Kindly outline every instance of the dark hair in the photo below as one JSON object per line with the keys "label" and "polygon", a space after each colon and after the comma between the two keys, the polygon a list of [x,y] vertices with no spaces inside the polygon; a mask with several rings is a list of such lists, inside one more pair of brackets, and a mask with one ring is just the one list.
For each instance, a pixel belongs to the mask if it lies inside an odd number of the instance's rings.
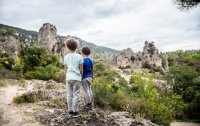
{"label": "dark hair", "polygon": [[73,39],[70,39],[66,40],[66,45],[69,50],[74,51],[76,50],[78,45],[77,46],[77,41]]}
{"label": "dark hair", "polygon": [[88,46],[83,46],[82,51],[83,54],[86,55],[90,55],[91,53],[90,47]]}

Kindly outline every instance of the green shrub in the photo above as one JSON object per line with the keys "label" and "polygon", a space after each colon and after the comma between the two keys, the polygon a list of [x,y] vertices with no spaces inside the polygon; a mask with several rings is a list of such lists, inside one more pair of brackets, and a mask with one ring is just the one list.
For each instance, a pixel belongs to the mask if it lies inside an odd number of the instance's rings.
{"label": "green shrub", "polygon": [[14,59],[10,58],[8,54],[4,53],[0,53],[0,65],[5,68],[11,70],[12,70],[13,67],[15,62],[14,63]]}
{"label": "green shrub", "polygon": [[143,65],[142,63],[142,68],[152,69],[151,68],[151,66],[148,61],[145,61]]}
{"label": "green shrub", "polygon": [[131,89],[132,93],[131,94],[135,102],[133,103],[129,103],[130,101],[131,100],[127,101],[130,106],[132,115],[138,114],[145,115],[146,118],[148,118],[154,122],[158,123],[159,124],[167,124],[176,117],[176,112],[182,113],[181,112],[184,105],[182,99],[182,97],[174,94],[172,96],[162,95],[159,92],[155,86],[155,85],[152,79],[147,80],[142,78],[141,74],[134,74],[131,79],[130,84],[131,82]]}
{"label": "green shrub", "polygon": [[158,66],[154,66],[153,68],[153,72],[158,72],[163,75],[164,75],[164,73],[163,68],[159,66],[158,68]]}
{"label": "green shrub", "polygon": [[3,67],[1,67],[0,70],[0,79],[17,79],[18,77],[16,74],[16,72],[14,72]]}
{"label": "green shrub", "polygon": [[188,101],[185,99],[187,99],[187,95],[184,95],[187,88],[191,86],[194,86],[194,82],[193,80],[198,77],[198,73],[191,67],[186,65],[187,64],[180,64],[178,65],[177,65],[170,67],[170,74],[172,74],[171,78],[168,78],[169,83],[171,83],[170,80],[171,82],[174,78],[174,84],[172,85],[174,90],[177,94],[179,94],[183,95],[184,100]]}
{"label": "green shrub", "polygon": [[66,109],[66,106],[65,99],[63,99],[51,98],[50,101],[51,103],[57,106],[58,106],[63,109]]}
{"label": "green shrub", "polygon": [[0,87],[4,87],[5,85],[5,84],[1,79],[0,81]]}
{"label": "green shrub", "polygon": [[16,36],[16,29],[10,28],[7,29],[7,34],[14,36]]}
{"label": "green shrub", "polygon": [[92,88],[94,92],[94,98],[95,96],[94,100],[95,104],[99,106],[99,107],[106,108],[110,108],[118,110],[122,110],[123,105],[125,97],[124,98],[125,93],[112,83],[108,83],[105,78],[96,78],[93,85],[92,84]]}
{"label": "green shrub", "polygon": [[131,56],[130,60],[133,62],[136,60],[135,56]]}
{"label": "green shrub", "polygon": [[[116,72],[103,66],[102,66],[104,70],[101,75],[95,78],[92,88],[94,96],[94,104],[102,108],[106,109],[122,110],[129,111],[134,118],[140,116],[140,118],[147,118],[151,120],[156,123],[161,124],[168,125],[172,119],[173,120],[176,117],[180,117],[183,113],[183,109],[185,104],[183,103],[181,95],[177,95],[172,93],[170,94],[161,94],[157,89],[155,85],[153,80],[154,76],[146,75],[143,74],[145,73],[135,73],[131,78],[129,86],[126,81],[119,76]],[[145,79],[142,77],[147,77],[146,76],[150,79]],[[116,77],[118,81],[114,81],[116,80]]]}
{"label": "green shrub", "polygon": [[35,68],[35,71],[27,71],[29,72],[25,73],[25,77],[28,79],[35,79],[48,80],[54,78],[55,78],[56,73],[59,71],[59,68],[51,64],[45,67],[40,66]]}
{"label": "green shrub", "polygon": [[59,61],[60,61],[58,56],[57,56],[54,54],[44,54],[46,55],[41,55],[40,64],[40,66],[46,66],[50,64],[53,64],[55,66],[59,66]]}
{"label": "green shrub", "polygon": [[17,104],[26,103],[31,103],[40,101],[40,98],[38,94],[30,93],[24,93],[24,94],[17,96],[13,98],[13,102]]}
{"label": "green shrub", "polygon": [[45,48],[44,48],[37,46],[33,45],[35,46],[29,46],[25,47],[23,51],[22,50],[22,54],[24,62],[24,69],[25,73],[26,71],[30,71],[34,69],[35,66],[39,66],[40,64],[41,56],[46,53]]}
{"label": "green shrub", "polygon": [[24,64],[23,60],[19,57],[16,57],[15,62],[15,66],[14,64],[13,71],[17,74],[15,75],[19,78],[22,78],[23,76],[23,70]]}
{"label": "green shrub", "polygon": [[65,83],[66,77],[66,73],[62,68],[60,71],[55,74],[54,79],[55,81]]}
{"label": "green shrub", "polygon": [[[124,102],[125,96],[125,95],[124,91],[126,90],[126,86],[128,86],[127,82],[117,74],[117,72],[113,70],[108,68],[102,64],[100,63],[96,63],[95,66],[95,79],[93,83],[92,88],[94,92],[94,100],[95,104],[103,108],[110,108],[118,110],[122,110]],[[119,81],[116,81],[117,80]]]}
{"label": "green shrub", "polygon": [[39,66],[43,66],[43,67],[47,66],[51,64],[58,67],[60,65],[59,61],[60,61],[59,57],[58,57],[50,52],[46,52],[46,49],[45,48],[34,45],[33,46],[29,46],[25,47],[25,48],[22,52],[23,59],[24,63],[24,70],[25,72],[34,70],[35,68],[35,67]]}

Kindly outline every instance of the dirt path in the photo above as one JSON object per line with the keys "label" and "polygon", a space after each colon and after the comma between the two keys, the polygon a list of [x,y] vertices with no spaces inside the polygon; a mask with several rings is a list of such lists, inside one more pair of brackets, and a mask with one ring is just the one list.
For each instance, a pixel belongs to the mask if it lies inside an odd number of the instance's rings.
{"label": "dirt path", "polygon": [[[0,108],[3,113],[2,116],[2,120],[0,125],[3,126],[40,126],[40,124],[34,120],[34,118],[31,113],[30,111],[32,106],[34,105],[30,104],[25,104],[17,105],[13,103],[12,104],[13,97],[14,97],[19,94],[26,92],[28,88],[30,88],[31,87],[24,88],[14,85],[10,85],[2,88],[0,88]],[[28,109],[29,107],[30,109]]]}

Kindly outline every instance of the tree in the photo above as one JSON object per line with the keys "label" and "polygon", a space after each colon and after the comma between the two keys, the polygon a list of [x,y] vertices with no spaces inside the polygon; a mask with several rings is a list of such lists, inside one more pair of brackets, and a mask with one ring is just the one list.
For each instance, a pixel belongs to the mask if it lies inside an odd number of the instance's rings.
{"label": "tree", "polygon": [[200,0],[176,0],[177,5],[178,5],[180,10],[187,10],[191,9],[191,8],[199,5],[200,1]]}

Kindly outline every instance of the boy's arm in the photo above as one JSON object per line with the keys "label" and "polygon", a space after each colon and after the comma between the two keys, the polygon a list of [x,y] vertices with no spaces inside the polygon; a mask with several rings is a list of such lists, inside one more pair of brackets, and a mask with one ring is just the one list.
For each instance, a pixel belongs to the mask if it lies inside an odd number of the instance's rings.
{"label": "boy's arm", "polygon": [[67,72],[67,66],[68,65],[64,64],[64,71]]}
{"label": "boy's arm", "polygon": [[92,82],[94,79],[94,66],[92,66]]}
{"label": "boy's arm", "polygon": [[81,63],[79,67],[80,67],[80,73],[82,77],[83,74],[83,64]]}

